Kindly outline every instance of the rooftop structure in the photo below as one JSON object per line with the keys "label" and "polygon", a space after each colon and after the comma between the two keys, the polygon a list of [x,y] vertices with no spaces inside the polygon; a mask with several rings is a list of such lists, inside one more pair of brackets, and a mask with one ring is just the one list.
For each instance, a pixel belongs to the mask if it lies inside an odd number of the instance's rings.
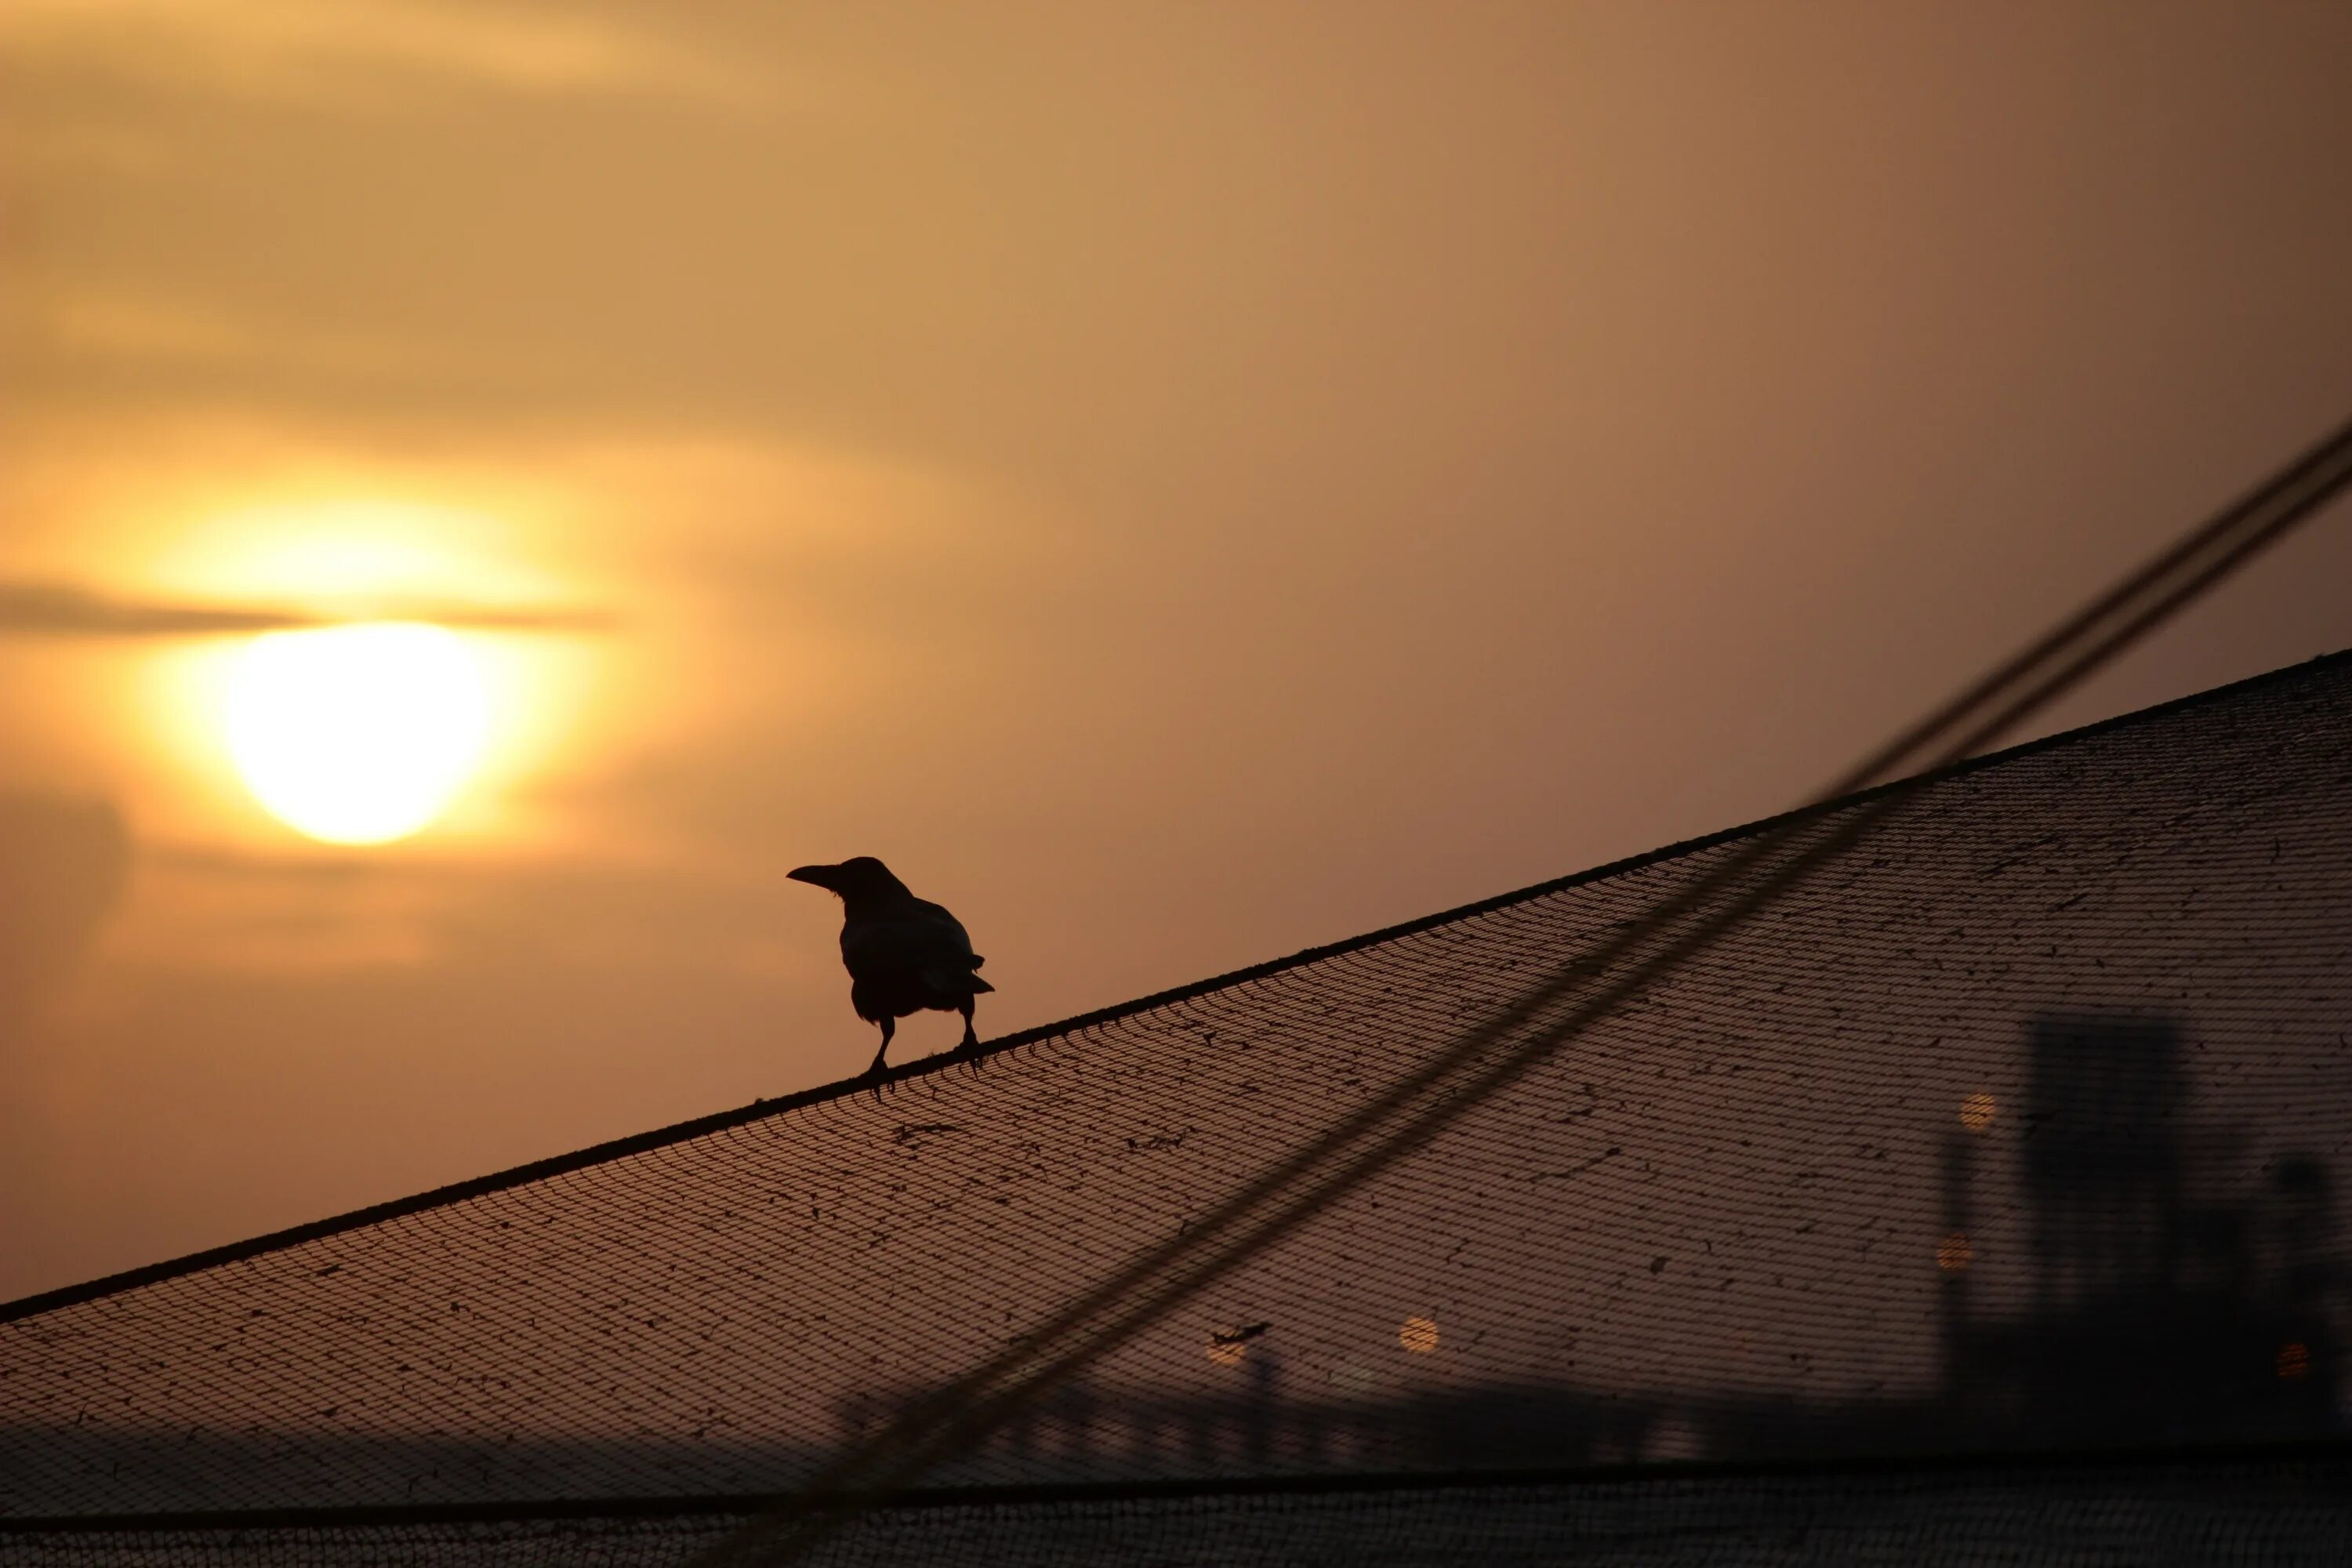
{"label": "rooftop structure", "polygon": [[[1675,1516],[1771,1522],[1822,1485],[1851,1500],[1915,1495],[1885,1465],[2002,1454],[2011,1509],[2034,1464],[2062,1464],[2158,1518],[2167,1500],[2271,1488],[2246,1529],[2345,1531],[2344,1310],[2336,1186],[2352,1136],[2352,656],[2339,655],[1892,786],[1916,797],[1890,826],[1459,1123],[961,1461],[842,1561],[950,1546],[979,1509],[1045,1509],[1030,1525],[1263,1507],[1286,1529],[1344,1531],[1412,1506],[1432,1531],[1478,1498],[1480,1552],[1569,1539],[1639,1494]],[[62,1558],[167,1541],[258,1556],[317,1554],[334,1531],[446,1532],[447,1561],[559,1561],[584,1530],[623,1561],[668,1562],[911,1398],[1020,1335],[1122,1257],[1191,1223],[1222,1194],[1758,830],[1748,826],[893,1073],[757,1106],[0,1310],[0,1541]]]}

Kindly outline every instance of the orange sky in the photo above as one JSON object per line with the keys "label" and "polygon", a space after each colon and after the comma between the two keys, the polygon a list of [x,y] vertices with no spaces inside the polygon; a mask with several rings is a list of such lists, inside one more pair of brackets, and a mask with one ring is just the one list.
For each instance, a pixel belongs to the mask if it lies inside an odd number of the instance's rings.
{"label": "orange sky", "polygon": [[[281,0],[16,0],[0,32],[0,1296],[13,1296],[856,1071],[871,1053],[833,952],[836,906],[782,871],[866,851],[966,916],[997,986],[980,1019],[989,1036],[1532,881],[1790,805],[1890,726],[2352,412],[2352,110],[2340,89],[2352,18],[2341,5],[1195,6],[536,6]],[[376,849],[314,844],[263,813],[227,761],[215,700],[247,632],[166,633],[56,606],[126,611],[518,613],[524,624],[469,633],[498,687],[499,739],[446,820]],[[2071,724],[2352,644],[2352,526],[2316,526],[2070,705]],[[902,1056],[953,1043],[952,1016],[906,1027]]]}

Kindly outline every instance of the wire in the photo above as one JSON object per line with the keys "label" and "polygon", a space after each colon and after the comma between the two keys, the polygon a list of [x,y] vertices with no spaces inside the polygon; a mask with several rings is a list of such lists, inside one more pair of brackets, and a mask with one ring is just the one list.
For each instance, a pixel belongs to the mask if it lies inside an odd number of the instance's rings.
{"label": "wire", "polygon": [[903,1491],[933,1465],[985,1437],[1019,1408],[1128,1340],[1203,1288],[1286,1236],[1330,1203],[1405,1156],[1890,821],[1916,794],[1895,784],[1830,814],[1829,805],[1904,767],[1930,769],[1963,761],[2080,683],[2315,514],[2352,481],[2352,426],[2350,422],[1865,758],[1791,819],[1736,848],[1719,866],[1660,902],[1229,1197],[1201,1222],[1136,1258],[983,1365],[912,1405],[770,1511],[695,1559],[707,1568],[786,1563],[803,1557],[864,1511]]}

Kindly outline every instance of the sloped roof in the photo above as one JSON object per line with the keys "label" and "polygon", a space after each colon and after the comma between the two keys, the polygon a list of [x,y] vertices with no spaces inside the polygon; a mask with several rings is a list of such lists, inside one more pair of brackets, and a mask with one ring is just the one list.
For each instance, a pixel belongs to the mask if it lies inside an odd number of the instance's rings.
{"label": "sloped roof", "polygon": [[[1536,1453],[1585,1462],[2097,1437],[2278,1436],[2337,1430],[2331,1186],[2352,1131],[2352,656],[2339,655],[1914,780],[1916,805],[1865,847],[1107,1363],[1025,1428],[954,1468],[949,1481],[1429,1468]],[[982,1052],[758,1105],[11,1307],[0,1325],[0,1513],[25,1517],[706,1496],[774,1491],[890,1405],[996,1350],[1133,1249],[1187,1224],[1234,1185],[1764,825],[1754,825],[999,1042]],[[2163,1335],[2118,1346],[2110,1297],[2154,1290],[2221,1361],[2184,1368]]]}

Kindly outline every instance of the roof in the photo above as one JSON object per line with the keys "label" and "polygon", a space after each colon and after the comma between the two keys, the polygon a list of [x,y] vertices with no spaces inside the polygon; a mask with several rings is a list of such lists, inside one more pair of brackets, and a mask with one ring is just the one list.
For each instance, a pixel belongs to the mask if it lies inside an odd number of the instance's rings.
{"label": "roof", "polygon": [[[2336,1352],[2295,1281],[2334,1257],[2330,1176],[2352,1138],[2352,658],[2342,654],[1906,782],[1917,802],[1880,837],[1111,1362],[949,1482],[1437,1468],[1529,1450],[1580,1463],[1994,1441],[2023,1413],[2084,1406],[2077,1341],[2102,1344],[2104,1291],[2166,1292],[2234,1363],[2183,1374],[2172,1437],[2334,1432]],[[751,1106],[18,1303],[0,1321],[0,1513],[57,1517],[183,1510],[445,1506],[773,1490],[889,1407],[1017,1335],[1115,1258],[1187,1223],[1232,1185],[1766,824],[1754,824],[892,1072]],[[2087,1440],[2150,1430],[2126,1399]]]}

